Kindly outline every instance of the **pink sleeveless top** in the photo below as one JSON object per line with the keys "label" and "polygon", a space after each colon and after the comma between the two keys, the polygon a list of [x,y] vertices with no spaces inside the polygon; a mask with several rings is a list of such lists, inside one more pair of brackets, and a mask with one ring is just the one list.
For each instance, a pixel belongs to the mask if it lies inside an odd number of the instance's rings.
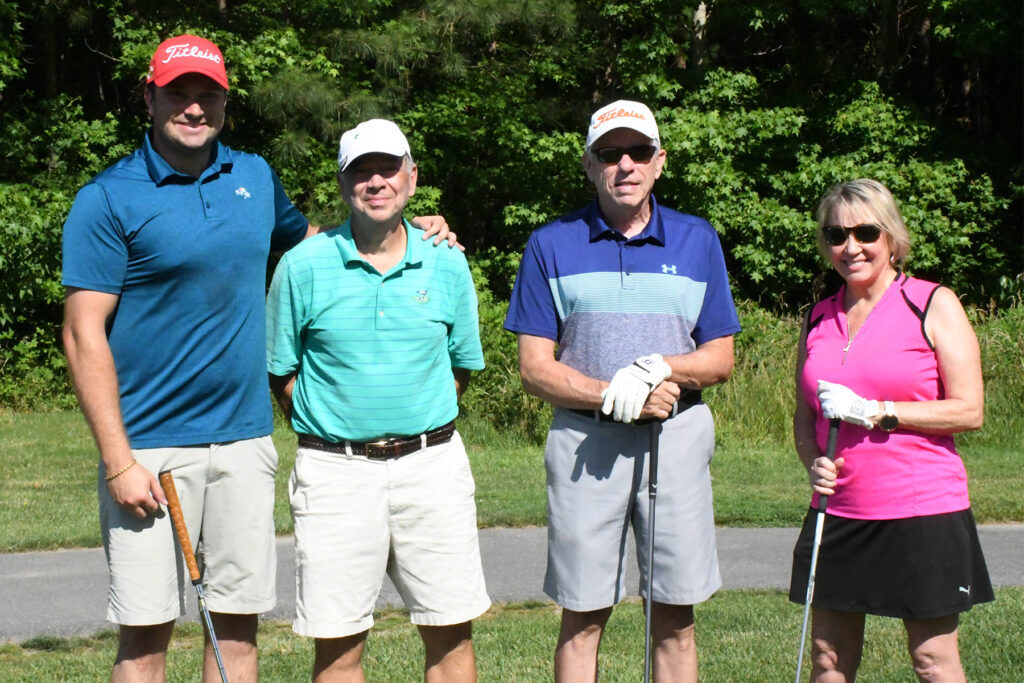
{"label": "pink sleeveless top", "polygon": [[[821,452],[825,452],[829,421],[822,416],[817,394],[817,379],[843,384],[866,399],[901,401],[928,401],[945,397],[935,353],[924,333],[924,318],[937,285],[901,274],[890,286],[849,345],[847,319],[842,305],[845,286],[834,296],[815,304],[808,320],[807,357],[800,380],[804,397],[816,412],[816,440]],[[879,428],[870,430],[843,421],[840,427],[835,457],[845,457],[845,464],[839,471],[836,488],[828,503],[829,514],[858,519],[895,519],[959,511],[970,507],[965,468],[956,450],[952,435],[925,434],[900,428],[888,434]],[[817,493],[811,503],[817,507]]]}

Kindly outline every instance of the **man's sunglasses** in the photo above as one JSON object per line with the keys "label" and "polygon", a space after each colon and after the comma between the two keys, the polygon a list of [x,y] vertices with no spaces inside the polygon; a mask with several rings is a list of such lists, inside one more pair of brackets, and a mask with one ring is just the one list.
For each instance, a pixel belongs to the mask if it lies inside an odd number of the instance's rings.
{"label": "man's sunglasses", "polygon": [[849,234],[852,233],[858,243],[867,244],[876,242],[880,237],[882,230],[878,225],[872,224],[862,224],[848,228],[835,225],[827,226],[823,226],[822,233],[825,241],[828,245],[835,246],[840,246],[847,242]]}
{"label": "man's sunglasses", "polygon": [[592,154],[601,162],[605,164],[609,164],[618,163],[624,155],[628,155],[635,163],[646,163],[650,161],[659,149],[653,145],[636,145],[628,147],[604,147],[591,150]]}

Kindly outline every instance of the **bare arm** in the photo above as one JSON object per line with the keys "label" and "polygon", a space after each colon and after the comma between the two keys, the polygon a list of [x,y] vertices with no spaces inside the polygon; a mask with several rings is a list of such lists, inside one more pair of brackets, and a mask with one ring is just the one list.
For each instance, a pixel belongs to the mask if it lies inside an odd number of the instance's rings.
{"label": "bare arm", "polygon": [[120,412],[118,382],[113,358],[106,335],[106,325],[118,305],[118,295],[68,287],[66,294],[63,340],[74,387],[83,413],[89,425],[108,474],[122,473],[107,482],[108,490],[114,501],[128,509],[137,517],[142,518],[158,509],[158,503],[167,503],[157,478],[140,464],[132,465],[133,459]]}
{"label": "bare arm", "polygon": [[924,433],[948,434],[979,429],[983,422],[984,395],[979,346],[974,332],[960,302],[952,291],[941,287],[934,296],[925,321],[925,331],[934,344],[940,377],[945,391],[944,400],[897,402],[893,405],[901,427]]}
{"label": "bare arm", "polygon": [[[518,340],[520,377],[525,391],[557,406],[574,409],[600,410],[603,402],[602,393],[609,383],[585,375],[554,358],[555,342],[548,338],[519,334]],[[661,419],[667,418],[680,393],[679,386],[673,381],[666,381],[659,385],[649,396],[641,414],[642,418],[655,417]]]}
{"label": "bare arm", "polygon": [[554,358],[555,340],[524,334],[519,334],[518,341],[519,369],[524,390],[529,394],[536,396],[552,404],[568,408],[590,409],[595,410],[600,409],[602,402],[601,393],[608,383],[587,376]]}
{"label": "bare arm", "polygon": [[452,371],[454,378],[457,395],[460,398],[469,384],[471,376],[471,371],[464,368],[453,367]]}
{"label": "bare arm", "polygon": [[679,355],[665,356],[664,360],[672,369],[672,374],[669,379],[684,387],[692,389],[700,389],[724,382],[730,378],[734,363],[734,341],[732,335],[708,341],[698,346],[693,352]]}
{"label": "bare arm", "polygon": [[271,391],[280,406],[285,417],[291,422],[293,408],[292,397],[295,382],[297,375],[297,371],[285,376],[281,376],[272,374],[268,374]]}

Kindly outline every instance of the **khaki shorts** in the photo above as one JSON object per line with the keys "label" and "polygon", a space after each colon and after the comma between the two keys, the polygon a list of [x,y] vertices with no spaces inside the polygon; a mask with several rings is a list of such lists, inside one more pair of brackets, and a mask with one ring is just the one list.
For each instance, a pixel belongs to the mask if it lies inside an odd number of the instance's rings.
{"label": "khaki shorts", "polygon": [[450,442],[431,447],[397,459],[377,460],[299,447],[290,481],[291,508],[295,524],[297,617],[292,628],[301,635],[319,638],[345,637],[368,630],[373,625],[373,612],[385,573],[391,578],[410,613],[411,621],[417,625],[440,626],[462,623],[483,614],[491,604],[485,586],[476,527],[475,487],[464,447],[457,431]]}
{"label": "khaki shorts", "polygon": [[[556,409],[545,449],[548,510],[548,562],[543,591],[561,606],[576,611],[590,611],[610,607],[625,598],[627,533],[634,532],[640,575],[641,594],[646,598],[647,550],[649,515],[648,480],[649,426],[597,421],[563,409]],[[655,531],[653,593],[655,602],[676,605],[693,605],[708,599],[721,585],[716,545],[712,494],[709,468],[714,448],[714,429],[709,407],[700,403],[661,424]]]}
{"label": "khaki shorts", "polygon": [[[254,439],[191,447],[136,449],[131,454],[156,477],[161,471],[172,471],[191,542],[201,556],[204,589],[209,610],[217,613],[250,614],[269,611],[275,604],[276,553],[273,514],[274,484],[277,456],[270,435]],[[105,469],[100,464],[98,486],[101,525],[110,574],[107,619],[121,625],[150,625],[168,622],[184,614],[186,601],[195,595],[166,509],[140,520],[112,501],[104,481]]]}

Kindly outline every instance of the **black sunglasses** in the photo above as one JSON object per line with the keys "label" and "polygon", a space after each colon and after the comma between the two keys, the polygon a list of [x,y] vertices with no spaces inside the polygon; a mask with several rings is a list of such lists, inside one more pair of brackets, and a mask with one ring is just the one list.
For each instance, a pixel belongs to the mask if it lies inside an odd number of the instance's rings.
{"label": "black sunglasses", "polygon": [[591,150],[592,154],[600,161],[605,164],[618,163],[624,155],[628,155],[635,163],[646,163],[650,161],[659,149],[653,145],[645,144],[643,145],[637,145],[624,148],[620,147],[604,147]]}
{"label": "black sunglasses", "polygon": [[825,241],[828,245],[835,246],[840,246],[847,242],[849,234],[852,233],[858,243],[865,244],[876,242],[880,237],[882,230],[878,225],[872,224],[862,224],[848,228],[836,225],[822,226],[822,233]]}

